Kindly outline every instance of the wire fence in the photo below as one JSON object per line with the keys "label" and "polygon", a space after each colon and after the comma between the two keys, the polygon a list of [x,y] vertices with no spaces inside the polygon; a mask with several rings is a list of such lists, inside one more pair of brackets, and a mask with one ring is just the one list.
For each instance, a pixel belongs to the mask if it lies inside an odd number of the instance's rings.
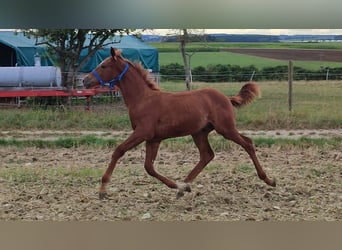
{"label": "wire fence", "polygon": [[[256,81],[284,81],[288,80],[288,72],[281,72],[259,73],[252,71],[253,72],[232,74],[228,73],[212,72],[209,74],[191,74],[191,80],[195,82],[233,82]],[[342,80],[342,73],[316,72],[307,72],[303,73],[299,72],[295,72],[293,75],[293,79],[296,80],[314,81],[321,80]],[[159,76],[161,81],[180,81],[185,80],[185,74],[160,74]]]}
{"label": "wire fence", "polygon": [[[288,84],[289,80],[289,72],[259,72],[255,70],[245,71],[233,73],[229,72],[225,72],[213,71],[209,73],[195,74],[192,71],[191,80],[194,83],[216,83],[237,83],[241,82],[254,81],[260,84],[270,82],[280,82],[280,84],[269,93],[263,94],[264,99],[270,98],[271,99],[278,94],[281,88],[283,99],[282,106],[288,106],[291,111],[293,105],[298,107],[298,96],[315,90],[314,95],[319,95],[324,97],[328,101],[335,101],[338,99],[342,99],[342,73],[338,73],[325,69],[320,72],[314,71],[299,72],[294,71],[293,73],[294,91],[290,91]],[[173,82],[185,82],[184,72],[175,74],[150,73],[150,77],[160,86],[167,91],[169,90],[163,87],[169,84],[173,84]],[[115,103],[115,100],[121,98],[120,92],[112,93],[103,94],[100,96],[92,98],[92,104],[103,103]],[[86,74],[85,72],[81,74],[77,74],[74,79],[74,88],[83,88],[83,80]],[[71,103],[74,105],[84,105],[85,101],[83,97],[78,97]],[[334,90],[328,93],[322,86],[332,82],[334,83]],[[37,98],[31,102],[37,101],[47,103],[51,103],[43,98]],[[1,103],[7,103],[7,100],[1,100]],[[291,103],[286,102],[288,98]],[[16,101],[13,103],[20,103],[20,101]],[[286,96],[288,92],[290,96]],[[63,71],[61,75],[65,74]],[[300,91],[298,87],[300,84]]]}

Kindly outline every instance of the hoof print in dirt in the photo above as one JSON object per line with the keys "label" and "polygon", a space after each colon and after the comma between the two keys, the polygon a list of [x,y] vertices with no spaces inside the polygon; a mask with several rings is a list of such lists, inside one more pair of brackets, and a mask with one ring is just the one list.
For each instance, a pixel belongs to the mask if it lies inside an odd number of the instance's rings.
{"label": "hoof print in dirt", "polygon": [[100,192],[99,195],[99,199],[102,200],[107,200],[108,198],[108,194],[105,192]]}
{"label": "hoof print in dirt", "polygon": [[177,191],[176,198],[177,199],[178,199],[184,196],[184,192],[183,191],[179,191],[178,193]]}

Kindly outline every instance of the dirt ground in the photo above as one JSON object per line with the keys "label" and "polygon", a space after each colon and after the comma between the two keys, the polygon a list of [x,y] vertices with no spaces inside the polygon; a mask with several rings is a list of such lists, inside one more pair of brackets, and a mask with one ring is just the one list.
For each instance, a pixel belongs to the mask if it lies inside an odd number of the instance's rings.
{"label": "dirt ground", "polygon": [[[340,149],[332,149],[328,147],[275,146],[269,147],[257,147],[257,154],[268,176],[277,180],[277,188],[269,187],[257,177],[256,172],[246,152],[237,146],[225,151],[216,152],[215,158],[192,183],[192,192],[176,200],[176,191],[170,189],[146,173],[143,167],[144,157],[144,147],[139,147],[130,151],[121,159],[113,174],[109,189],[109,200],[98,200],[99,180],[111,156],[112,149],[83,147],[68,149],[62,148],[52,149],[0,147],[0,220],[21,220],[84,221],[122,220],[183,221],[201,220],[210,221],[264,220],[277,221],[334,221],[342,219],[342,153]],[[157,171],[175,180],[182,180],[198,160],[197,148],[170,149],[162,146],[155,163]],[[336,131],[286,131],[260,132],[244,131],[251,136],[311,136],[341,136],[341,130]],[[6,138],[49,138],[60,135],[58,131],[48,131],[31,133],[3,131],[1,135]],[[103,132],[103,136],[111,136],[112,134]]]}

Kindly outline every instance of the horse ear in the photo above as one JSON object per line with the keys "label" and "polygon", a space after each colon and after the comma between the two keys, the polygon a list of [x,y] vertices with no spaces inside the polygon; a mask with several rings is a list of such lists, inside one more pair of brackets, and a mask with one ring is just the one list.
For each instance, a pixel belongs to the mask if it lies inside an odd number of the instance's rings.
{"label": "horse ear", "polygon": [[118,50],[115,48],[111,47],[111,55],[115,61],[117,60],[117,56]]}

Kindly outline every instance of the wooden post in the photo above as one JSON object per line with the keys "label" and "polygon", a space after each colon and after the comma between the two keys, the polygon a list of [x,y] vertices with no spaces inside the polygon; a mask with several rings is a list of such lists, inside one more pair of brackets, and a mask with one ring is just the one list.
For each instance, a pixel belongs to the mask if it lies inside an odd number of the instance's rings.
{"label": "wooden post", "polygon": [[250,81],[252,81],[255,74],[255,70],[254,70],[250,78]]}
{"label": "wooden post", "polygon": [[288,100],[289,110],[291,113],[292,109],[292,93],[293,95],[292,91],[293,75],[293,63],[290,59],[288,69],[288,88],[289,86],[288,93]]}
{"label": "wooden post", "polygon": [[86,96],[86,105],[85,110],[88,111],[90,110],[91,96]]}

